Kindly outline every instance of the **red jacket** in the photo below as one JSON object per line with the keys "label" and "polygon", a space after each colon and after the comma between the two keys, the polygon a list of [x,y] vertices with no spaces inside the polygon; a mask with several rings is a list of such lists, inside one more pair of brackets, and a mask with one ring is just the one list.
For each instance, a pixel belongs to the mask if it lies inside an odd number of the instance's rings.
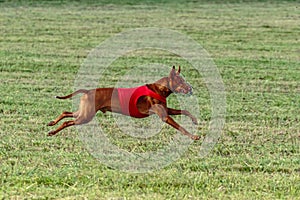
{"label": "red jacket", "polygon": [[166,98],[161,96],[148,88],[146,85],[142,86],[133,88],[118,88],[118,91],[119,99],[122,111],[122,114],[137,118],[143,118],[149,116],[148,114],[143,114],[139,112],[137,107],[136,105],[139,98],[143,96],[149,96],[158,100],[164,103],[166,103]]}

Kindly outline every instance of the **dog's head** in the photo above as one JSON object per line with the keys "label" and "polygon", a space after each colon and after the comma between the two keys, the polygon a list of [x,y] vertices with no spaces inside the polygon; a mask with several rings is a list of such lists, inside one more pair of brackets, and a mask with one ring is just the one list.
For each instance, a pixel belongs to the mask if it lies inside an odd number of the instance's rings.
{"label": "dog's head", "polygon": [[180,65],[177,71],[176,72],[175,67],[174,65],[170,73],[168,79],[169,77],[169,89],[171,89],[171,91],[175,93],[186,94],[192,94],[192,88],[190,84],[189,85],[181,75],[180,77]]}

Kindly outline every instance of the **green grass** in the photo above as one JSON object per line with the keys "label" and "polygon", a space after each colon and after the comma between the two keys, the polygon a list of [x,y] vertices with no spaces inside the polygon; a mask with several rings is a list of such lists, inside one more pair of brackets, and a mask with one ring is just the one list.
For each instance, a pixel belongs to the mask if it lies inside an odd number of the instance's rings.
{"label": "green grass", "polygon": [[[145,2],[125,1],[121,4],[117,2],[85,3],[78,1],[51,2],[23,1],[5,1],[0,3],[0,161],[1,166],[0,187],[0,197],[6,199],[50,199],[54,198],[73,199],[205,199],[297,199],[300,195],[300,143],[300,87],[299,38],[300,28],[298,5],[298,1],[258,1],[254,3],[239,1],[215,2],[177,1]],[[212,56],[222,76],[227,92],[227,109],[226,124],[222,135],[209,157],[201,158],[197,156],[202,141],[193,143],[182,157],[165,168],[149,173],[134,174],[112,169],[96,160],[86,149],[80,140],[78,131],[74,128],[67,128],[56,137],[46,137],[47,132],[52,129],[45,125],[64,110],[72,110],[72,102],[56,100],[52,96],[66,94],[72,91],[77,71],[90,51],[106,39],[119,32],[142,27],[162,27],[176,30],[189,36],[201,44]],[[131,151],[140,152],[154,150],[163,145],[175,134],[174,130],[168,128],[160,134],[148,140],[136,139],[114,130],[110,113],[103,117],[100,113],[97,117],[103,120],[110,138],[118,146]],[[107,78],[99,84],[112,86],[118,81],[118,77],[131,67],[140,63],[157,62],[171,65],[175,62],[184,62],[179,59],[165,54],[142,54],[138,56],[128,56],[116,61],[114,70],[106,72]],[[189,66],[181,63],[185,77],[202,91],[196,94],[201,101],[201,109],[198,117],[200,124],[197,134],[205,134],[210,118],[209,95],[201,79],[184,68]]]}

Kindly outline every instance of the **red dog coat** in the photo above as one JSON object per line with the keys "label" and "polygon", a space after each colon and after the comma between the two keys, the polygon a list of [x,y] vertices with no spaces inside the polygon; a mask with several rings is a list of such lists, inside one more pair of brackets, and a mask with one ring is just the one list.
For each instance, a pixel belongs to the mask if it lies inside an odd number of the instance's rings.
{"label": "red dog coat", "polygon": [[142,86],[133,88],[118,88],[118,94],[121,107],[122,111],[122,114],[137,118],[143,118],[148,116],[150,115],[140,113],[136,105],[139,98],[143,96],[149,96],[158,100],[164,103],[166,103],[166,98],[161,96],[158,94],[149,89],[146,85]]}

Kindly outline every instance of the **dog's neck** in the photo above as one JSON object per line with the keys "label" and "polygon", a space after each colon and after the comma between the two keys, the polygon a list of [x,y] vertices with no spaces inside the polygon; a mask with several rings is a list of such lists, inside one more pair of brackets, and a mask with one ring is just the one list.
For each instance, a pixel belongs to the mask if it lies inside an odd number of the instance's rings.
{"label": "dog's neck", "polygon": [[156,93],[166,98],[167,97],[172,93],[172,90],[170,89],[169,82],[169,77],[166,77],[162,78],[154,83],[150,84],[147,84],[147,87]]}

